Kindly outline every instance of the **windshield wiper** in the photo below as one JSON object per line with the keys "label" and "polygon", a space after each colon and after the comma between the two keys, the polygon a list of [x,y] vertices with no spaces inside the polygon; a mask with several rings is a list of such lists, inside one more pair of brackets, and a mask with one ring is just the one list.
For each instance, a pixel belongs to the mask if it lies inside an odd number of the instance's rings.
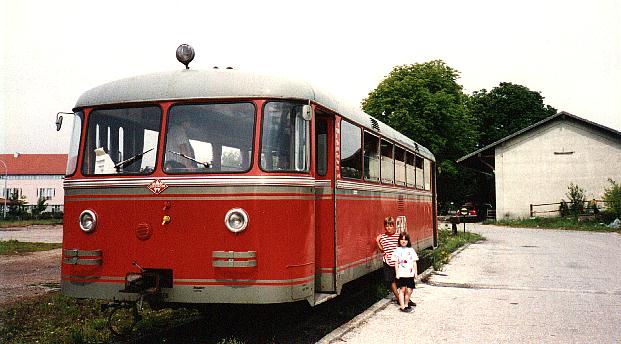
{"label": "windshield wiper", "polygon": [[179,156],[205,166],[207,168],[211,168],[211,164],[208,162],[203,162],[195,159],[182,153],[177,152],[169,150],[166,151],[169,152]]}
{"label": "windshield wiper", "polygon": [[148,150],[131,157],[120,162],[114,165],[114,167],[118,174],[122,168],[126,167],[139,160],[147,153],[153,150],[155,148],[152,148]]}

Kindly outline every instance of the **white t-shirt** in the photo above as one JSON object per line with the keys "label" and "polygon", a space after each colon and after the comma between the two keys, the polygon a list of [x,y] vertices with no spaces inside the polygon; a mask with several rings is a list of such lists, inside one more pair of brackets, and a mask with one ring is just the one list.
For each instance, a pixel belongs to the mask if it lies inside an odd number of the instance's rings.
{"label": "white t-shirt", "polygon": [[392,257],[392,261],[395,262],[396,278],[400,278],[415,277],[417,274],[417,265],[416,263],[419,259],[414,249],[410,247],[397,247],[393,253]]}

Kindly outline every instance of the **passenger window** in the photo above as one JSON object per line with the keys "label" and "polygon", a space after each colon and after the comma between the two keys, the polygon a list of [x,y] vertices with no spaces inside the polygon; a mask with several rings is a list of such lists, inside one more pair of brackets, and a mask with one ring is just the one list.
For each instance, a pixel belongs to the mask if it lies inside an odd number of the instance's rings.
{"label": "passenger window", "polygon": [[341,174],[343,178],[362,179],[362,165],[361,161],[362,153],[362,137],[360,128],[346,121],[342,121],[340,130],[341,132],[340,138],[341,152],[340,151],[341,159],[340,164]]}
{"label": "passenger window", "polygon": [[406,184],[406,171],[405,154],[405,150],[395,145],[395,184],[405,186]]}
{"label": "passenger window", "polygon": [[380,161],[379,142],[379,138],[365,131],[364,136],[364,178],[365,180],[378,182],[380,177]]}
{"label": "passenger window", "polygon": [[393,155],[394,153],[393,148],[393,144],[387,141],[382,139],[381,142],[381,179],[382,183],[390,184],[394,184],[394,162]]}

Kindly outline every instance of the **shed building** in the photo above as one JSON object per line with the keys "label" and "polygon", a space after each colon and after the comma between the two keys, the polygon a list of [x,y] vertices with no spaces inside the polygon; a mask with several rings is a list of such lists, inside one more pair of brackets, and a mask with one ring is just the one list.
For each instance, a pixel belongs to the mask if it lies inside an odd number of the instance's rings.
{"label": "shed building", "polygon": [[[621,132],[584,119],[566,112],[559,113],[484,147],[457,160],[461,165],[494,175],[496,212],[497,219],[512,218],[526,218],[531,216],[531,204],[541,204],[556,203],[562,200],[568,201],[568,186],[572,183],[586,190],[586,200],[596,199],[601,200],[606,188],[610,185],[608,178],[621,182]],[[558,215],[558,204],[536,207],[537,215],[550,214]]]}

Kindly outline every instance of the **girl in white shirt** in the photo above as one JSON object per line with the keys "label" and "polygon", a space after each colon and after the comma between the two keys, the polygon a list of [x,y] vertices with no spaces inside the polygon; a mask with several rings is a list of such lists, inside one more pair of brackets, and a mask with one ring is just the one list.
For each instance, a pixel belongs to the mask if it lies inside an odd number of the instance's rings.
{"label": "girl in white shirt", "polygon": [[410,236],[406,233],[401,233],[399,236],[398,246],[393,253],[392,260],[395,264],[396,280],[396,284],[399,294],[399,298],[400,310],[403,312],[410,312],[414,309],[409,305],[411,295],[415,285],[414,280],[417,274],[417,265],[418,257],[415,251],[411,246]]}

